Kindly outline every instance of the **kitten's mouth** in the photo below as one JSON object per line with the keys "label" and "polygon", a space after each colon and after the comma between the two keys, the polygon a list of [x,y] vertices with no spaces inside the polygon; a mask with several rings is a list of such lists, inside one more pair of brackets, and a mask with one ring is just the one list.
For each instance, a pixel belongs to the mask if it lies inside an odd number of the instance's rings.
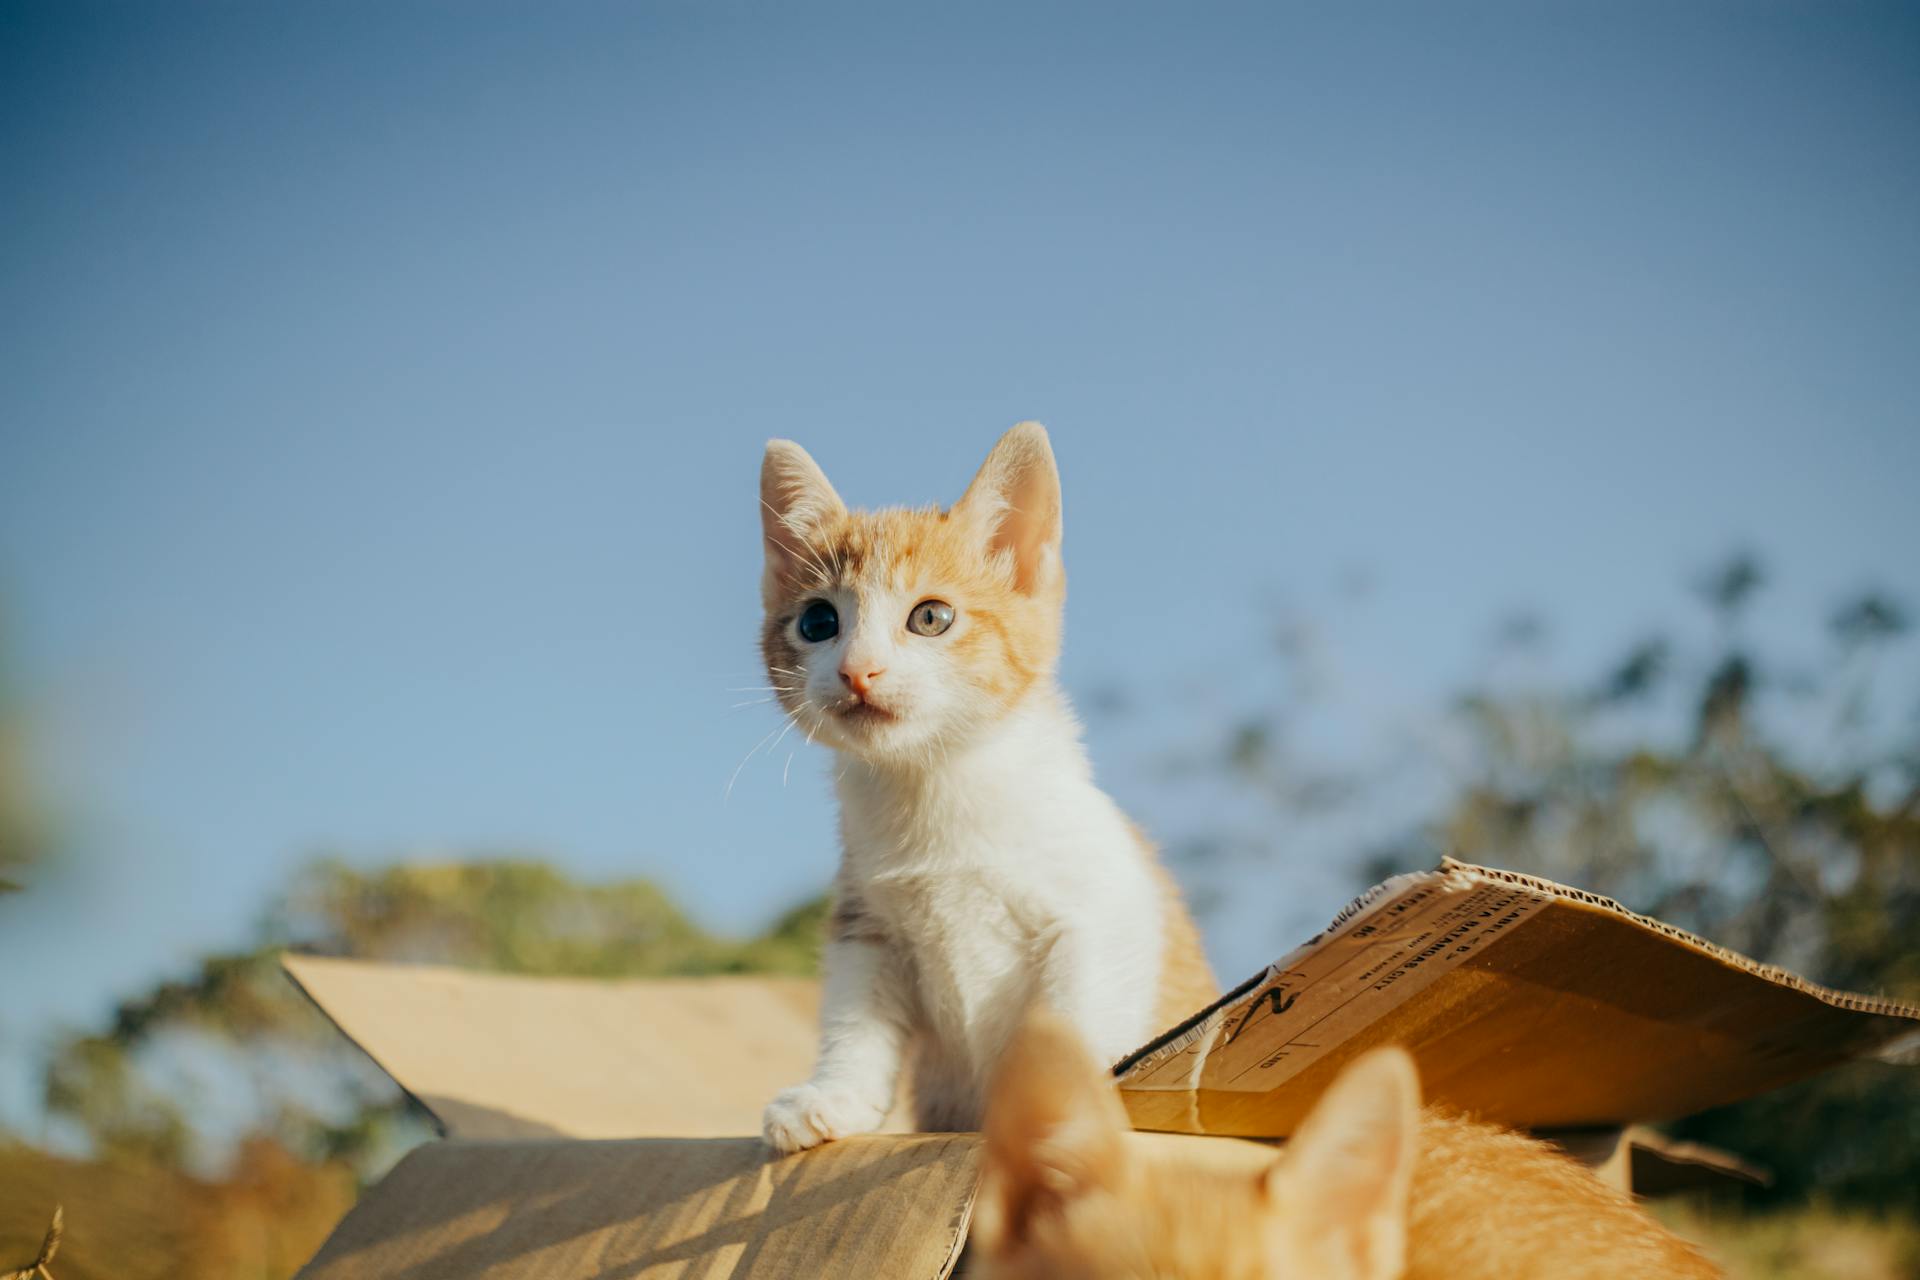
{"label": "kitten's mouth", "polygon": [[890,722],[896,718],[894,712],[869,701],[856,698],[840,704],[834,708],[835,714],[844,721],[853,723],[876,724]]}

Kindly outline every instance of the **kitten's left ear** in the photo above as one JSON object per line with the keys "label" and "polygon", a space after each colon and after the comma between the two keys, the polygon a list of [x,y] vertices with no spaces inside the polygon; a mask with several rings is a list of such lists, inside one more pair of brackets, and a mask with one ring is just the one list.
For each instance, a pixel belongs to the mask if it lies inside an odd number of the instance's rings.
{"label": "kitten's left ear", "polygon": [[1058,472],[1046,431],[1040,423],[1028,421],[1016,425],[999,440],[954,510],[986,529],[990,553],[1004,553],[1011,562],[1016,590],[1031,595],[1054,583],[1060,571],[1062,504]]}

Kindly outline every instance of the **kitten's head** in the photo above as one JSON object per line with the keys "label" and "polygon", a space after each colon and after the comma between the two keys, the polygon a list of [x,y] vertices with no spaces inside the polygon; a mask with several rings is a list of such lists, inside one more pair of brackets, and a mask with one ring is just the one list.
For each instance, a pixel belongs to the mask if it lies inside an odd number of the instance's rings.
{"label": "kitten's head", "polygon": [[1405,1267],[1408,1188],[1417,1144],[1419,1088],[1413,1061],[1402,1049],[1377,1050],[1352,1063],[1329,1087],[1278,1159],[1258,1168],[1232,1170],[1151,1155],[1127,1137],[1126,1119],[1108,1073],[1100,1070],[1072,1031],[1042,1015],[1029,1021],[1004,1057],[988,1100],[984,1178],[976,1201],[971,1242],[983,1280],[1161,1280],[1395,1280]]}
{"label": "kitten's head", "polygon": [[1060,559],[1061,503],[1057,471],[1046,433],[1038,423],[1022,423],[1004,435],[952,509],[849,511],[812,458],[792,441],[772,440],[765,449],[760,488],[764,549],[762,651],[780,703],[812,738],[873,761],[918,759],[999,719],[1053,669],[1058,653],[1064,582]]}

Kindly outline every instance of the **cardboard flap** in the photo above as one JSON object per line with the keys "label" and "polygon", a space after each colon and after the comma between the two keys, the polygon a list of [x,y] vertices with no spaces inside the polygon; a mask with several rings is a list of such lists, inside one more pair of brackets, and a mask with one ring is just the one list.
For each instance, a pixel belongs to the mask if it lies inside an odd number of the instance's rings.
{"label": "cardboard flap", "polygon": [[766,977],[621,980],[538,978],[289,955],[283,967],[314,1003],[455,1137],[710,1137],[758,1134],[762,1107],[776,1092],[809,1077],[815,1052],[818,984],[810,980]]}
{"label": "cardboard flap", "polygon": [[950,1273],[964,1240],[976,1174],[978,1138],[967,1134],[851,1138],[796,1157],[773,1158],[757,1139],[465,1142],[432,1142],[412,1152],[353,1210],[299,1276],[303,1280],[503,1280],[507,1277],[601,1277],[720,1280],[736,1277],[878,1276],[936,1280]]}
{"label": "cardboard flap", "polygon": [[1752,1096],[1909,1037],[1920,1027],[1920,1008],[1824,988],[1630,912],[1609,900],[1546,881],[1446,860],[1437,871],[1397,877],[1354,902],[1328,930],[1115,1069],[1129,1111],[1139,1128],[1252,1136],[1288,1135],[1343,1063],[1374,1045],[1403,1043],[1418,1059],[1425,1097],[1520,1129],[1598,1127],[1677,1116]]}
{"label": "cardboard flap", "polygon": [[1628,1132],[1631,1165],[1630,1188],[1636,1195],[1651,1198],[1731,1185],[1770,1186],[1773,1180],[1772,1171],[1723,1149],[1704,1144],[1676,1139],[1644,1126],[1636,1126]]}
{"label": "cardboard flap", "polygon": [[1770,1185],[1773,1176],[1764,1168],[1720,1148],[1675,1139],[1646,1126],[1637,1125],[1623,1130],[1614,1128],[1546,1131],[1533,1134],[1586,1166],[1605,1183],[1641,1198],[1657,1198],[1705,1188],[1722,1188],[1732,1185]]}

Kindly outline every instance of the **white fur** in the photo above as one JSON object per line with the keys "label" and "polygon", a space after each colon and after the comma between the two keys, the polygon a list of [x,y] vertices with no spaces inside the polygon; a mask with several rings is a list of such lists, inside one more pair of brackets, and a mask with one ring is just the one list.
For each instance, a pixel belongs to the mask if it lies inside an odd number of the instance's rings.
{"label": "white fur", "polygon": [[[843,635],[808,652],[801,724],[842,750],[837,785],[844,848],[839,890],[874,927],[827,946],[821,1050],[812,1081],[780,1094],[767,1108],[764,1127],[768,1143],[785,1152],[876,1127],[890,1107],[903,1064],[911,1056],[921,1128],[977,1128],[987,1078],[1031,998],[1041,996],[1109,1063],[1135,1049],[1151,1034],[1163,945],[1161,900],[1146,856],[1122,812],[1093,783],[1076,722],[1056,687],[1044,680],[1005,716],[980,724],[969,719],[967,699],[938,661],[937,641],[908,645],[887,625],[862,626],[865,617],[904,615],[902,599],[842,604]],[[879,645],[901,713],[897,722],[857,728],[831,715],[842,646]]]}

